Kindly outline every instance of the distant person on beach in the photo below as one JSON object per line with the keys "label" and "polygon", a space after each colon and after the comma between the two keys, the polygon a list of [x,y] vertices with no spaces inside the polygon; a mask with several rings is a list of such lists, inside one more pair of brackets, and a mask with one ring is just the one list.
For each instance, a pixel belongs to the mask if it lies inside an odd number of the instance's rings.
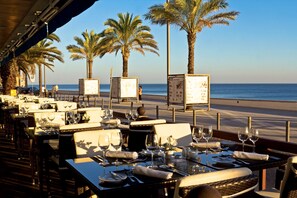
{"label": "distant person on beach", "polygon": [[52,97],[54,97],[55,99],[57,92],[58,94],[58,89],[59,89],[58,85],[54,85],[52,88]]}
{"label": "distant person on beach", "polygon": [[142,86],[139,86],[138,92],[139,96],[139,99],[141,102],[142,98]]}

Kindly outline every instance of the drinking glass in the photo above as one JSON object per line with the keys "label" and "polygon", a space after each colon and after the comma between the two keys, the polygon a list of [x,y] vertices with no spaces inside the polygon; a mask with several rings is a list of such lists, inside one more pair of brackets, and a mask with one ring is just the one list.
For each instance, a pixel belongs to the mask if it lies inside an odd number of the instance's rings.
{"label": "drinking glass", "polygon": [[[111,144],[113,148],[117,151],[120,151],[123,143],[122,133],[118,132],[120,133],[112,133],[111,136]],[[114,165],[118,165],[122,164],[119,160],[118,162],[118,158],[116,158],[115,162],[113,162]]]}
{"label": "drinking glass", "polygon": [[80,113],[76,113],[75,115],[74,113],[74,123],[77,123],[75,124],[79,123],[79,122],[81,118],[81,117]]}
{"label": "drinking glass", "polygon": [[112,109],[108,109],[107,111],[107,115],[108,119],[112,119],[113,117],[113,110]]}
{"label": "drinking glass", "polygon": [[258,129],[251,128],[249,135],[249,139],[253,144],[253,152],[255,152],[255,144],[257,140],[258,142],[259,137],[259,133]]}
{"label": "drinking glass", "polygon": [[49,114],[48,117],[47,117],[50,122],[49,125],[50,125],[49,130],[50,132],[54,131],[53,122],[52,124],[53,120],[54,122],[55,116],[54,114]]}
{"label": "drinking glass", "polygon": [[244,142],[248,139],[249,135],[249,131],[248,127],[243,128],[245,129],[239,129],[238,132],[238,137],[239,139],[242,143],[242,149],[244,152]]}
{"label": "drinking glass", "polygon": [[101,150],[102,152],[103,162],[100,164],[104,166],[107,165],[105,154],[106,154],[106,150],[109,148],[110,144],[110,138],[108,134],[106,134],[102,133],[104,134],[99,134],[98,139],[98,146]]}
{"label": "drinking glass", "polygon": [[145,143],[146,149],[151,155],[151,165],[148,167],[155,167],[154,164],[154,160],[153,158],[154,154],[154,150],[158,149],[158,138],[157,134],[148,134],[146,137]]}
{"label": "drinking glass", "polygon": [[209,138],[210,140],[213,134],[212,126],[210,126],[205,130],[203,130],[202,137],[203,135],[203,139],[205,139],[207,143],[206,144],[206,154],[208,154],[208,144]]}
{"label": "drinking glass", "polygon": [[[194,126],[192,129],[192,136],[193,140],[197,143],[201,140],[203,132],[203,127],[201,126]],[[198,154],[198,148],[196,145],[196,154]]]}
{"label": "drinking glass", "polygon": [[132,118],[132,114],[131,110],[127,112],[126,111],[125,116],[128,121],[129,123],[131,118]]}
{"label": "drinking glass", "polygon": [[136,112],[138,111],[134,111],[131,116],[132,116],[132,118],[135,122],[139,116],[140,115]]}

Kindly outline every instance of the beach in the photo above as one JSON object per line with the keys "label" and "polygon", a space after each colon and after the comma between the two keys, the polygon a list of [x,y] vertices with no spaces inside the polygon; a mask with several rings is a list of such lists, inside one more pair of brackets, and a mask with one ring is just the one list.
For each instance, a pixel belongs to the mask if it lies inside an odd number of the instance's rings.
{"label": "beach", "polygon": [[[260,138],[263,137],[276,140],[285,141],[286,139],[286,125],[288,120],[290,123],[290,141],[296,143],[297,143],[297,129],[296,109],[297,103],[290,101],[269,101],[226,99],[211,99],[210,111],[202,110],[196,107],[196,124],[206,126],[212,125],[215,129],[217,125],[217,115],[220,114],[220,123],[221,130],[236,133],[240,128],[248,126],[248,117],[251,117],[252,127],[260,129]],[[159,110],[159,118],[165,119],[169,122],[173,120],[172,117],[173,108],[175,108],[175,122],[188,122],[192,125],[194,123],[193,118],[193,111],[183,112],[183,106],[172,105],[167,106],[166,96],[143,94],[143,100],[138,102],[134,99],[133,103],[134,110],[139,106],[144,105],[147,115],[152,118],[156,118],[156,111],[157,105]],[[131,106],[131,101],[125,102],[120,102],[116,99],[112,99],[112,108],[117,112],[125,113]],[[101,92],[100,97],[96,97],[96,106],[102,106],[102,100],[105,108],[108,108],[109,100],[109,95],[105,92]],[[66,95],[70,97],[77,96],[79,91],[58,91],[61,96]],[[90,105],[94,104],[94,98],[90,96]]]}

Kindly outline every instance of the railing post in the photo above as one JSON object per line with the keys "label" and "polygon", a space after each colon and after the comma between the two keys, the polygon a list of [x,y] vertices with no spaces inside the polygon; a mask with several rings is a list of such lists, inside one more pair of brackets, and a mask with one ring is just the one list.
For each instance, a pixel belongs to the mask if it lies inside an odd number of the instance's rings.
{"label": "railing post", "polygon": [[175,123],[175,108],[172,108],[172,122]]}
{"label": "railing post", "polygon": [[290,121],[286,121],[286,142],[290,142]]}
{"label": "railing post", "polygon": [[133,102],[131,102],[130,109],[132,112],[133,110]]}
{"label": "railing post", "polygon": [[248,118],[248,125],[247,125],[249,129],[252,128],[252,119],[250,115]]}
{"label": "railing post", "polygon": [[193,109],[193,126],[196,126],[196,111],[197,110]]}
{"label": "railing post", "polygon": [[156,119],[159,119],[159,106],[157,104],[156,109]]}
{"label": "railing post", "polygon": [[217,113],[217,130],[220,130],[221,120],[221,118],[220,113]]}
{"label": "railing post", "polygon": [[102,104],[101,107],[103,111],[104,108],[104,99],[102,97]]}

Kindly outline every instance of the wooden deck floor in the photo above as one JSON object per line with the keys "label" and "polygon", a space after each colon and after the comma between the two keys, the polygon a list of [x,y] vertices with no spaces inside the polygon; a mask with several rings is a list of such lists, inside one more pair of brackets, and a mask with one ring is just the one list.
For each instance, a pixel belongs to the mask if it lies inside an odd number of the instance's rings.
{"label": "wooden deck floor", "polygon": [[[25,152],[24,159],[18,160],[18,156],[15,148],[13,143],[5,137],[5,133],[0,130],[0,197],[13,198],[23,198],[48,197],[46,185],[44,187],[45,191],[42,195],[39,191],[38,183],[35,185],[32,184],[31,169],[29,161],[28,152]],[[62,192],[60,180],[59,176],[56,171],[52,170],[50,171],[51,185],[51,197],[74,197],[75,193],[74,182],[72,179],[66,181],[67,188],[67,192],[65,193]]]}

